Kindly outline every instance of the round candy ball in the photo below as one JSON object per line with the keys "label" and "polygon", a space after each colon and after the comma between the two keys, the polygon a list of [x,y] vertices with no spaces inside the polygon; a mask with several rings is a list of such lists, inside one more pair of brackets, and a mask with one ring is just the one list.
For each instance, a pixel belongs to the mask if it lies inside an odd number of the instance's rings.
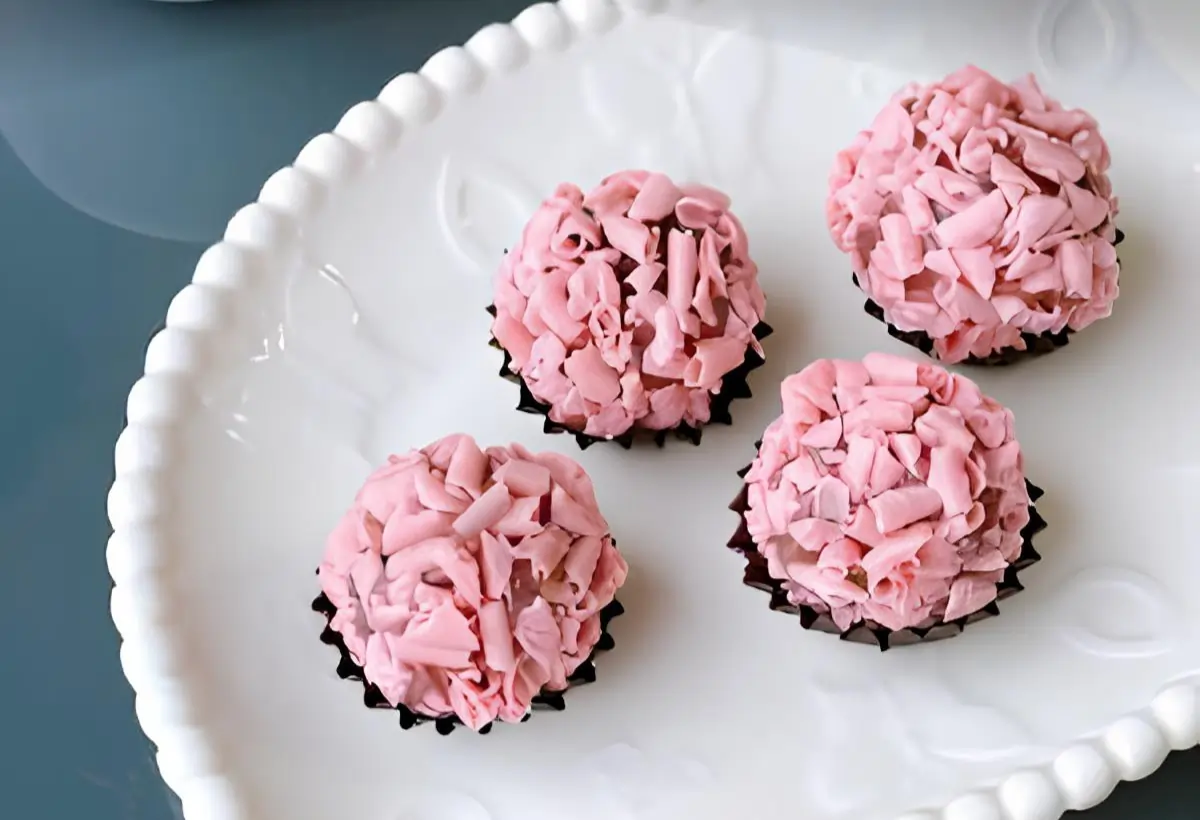
{"label": "round candy ball", "polygon": [[826,209],[829,228],[838,247],[849,254],[857,282],[869,298],[867,310],[884,319],[894,334],[948,363],[1002,364],[1064,345],[1068,334],[1111,314],[1118,293],[1117,204],[1108,175],[1110,152],[1094,118],[1080,109],[1068,109],[1042,92],[1032,75],[1008,86],[978,68],[969,66],[931,85],[910,85],[898,93],[848,148],[839,153],[830,178]]}
{"label": "round candy ball", "polygon": [[469,435],[452,435],[404,456],[395,456],[369,477],[331,536],[319,572],[320,586],[332,609],[329,627],[337,634],[367,683],[375,685],[390,705],[405,707],[420,718],[455,718],[476,731],[495,721],[520,722],[539,694],[563,692],[577,669],[590,659],[602,635],[602,615],[627,577],[627,567],[598,508],[591,481],[580,465],[559,454],[534,454],[519,445],[481,449]]}
{"label": "round candy ball", "polygon": [[765,430],[758,454],[745,476],[744,519],[750,549],[764,560],[767,574],[791,605],[827,617],[842,634],[866,624],[870,630],[924,630],[943,623],[960,622],[994,603],[1010,569],[1032,553],[1027,538],[1041,523],[1034,515],[1012,412],[983,394],[973,382],[934,365],[876,353],[861,361],[820,360],[782,382],[783,414]]}
{"label": "round candy ball", "polygon": [[745,374],[763,361],[759,338],[769,330],[762,322],[766,304],[743,226],[730,211],[727,196],[699,185],[677,185],[663,174],[628,170],[608,177],[589,194],[572,184],[562,184],[531,218],[517,246],[508,253],[495,281],[493,337],[509,358],[506,367],[522,381],[552,425],[578,433],[583,440],[626,438],[633,431],[697,430],[711,420],[728,422],[728,401],[745,393]]}

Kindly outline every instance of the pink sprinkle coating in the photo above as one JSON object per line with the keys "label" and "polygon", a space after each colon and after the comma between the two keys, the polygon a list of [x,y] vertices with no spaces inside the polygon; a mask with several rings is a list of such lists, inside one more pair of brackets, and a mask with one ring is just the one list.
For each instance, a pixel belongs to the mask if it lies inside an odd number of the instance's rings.
{"label": "pink sprinkle coating", "polygon": [[677,186],[663,174],[628,170],[609,177],[587,195],[573,184],[562,184],[531,218],[517,247],[508,254],[495,281],[493,335],[511,357],[511,369],[520,375],[533,396],[550,407],[549,418],[574,430],[598,437],[615,437],[635,428],[666,431],[684,423],[697,428],[709,420],[712,395],[720,393],[723,377],[743,363],[749,349],[763,355],[753,330],[763,318],[765,303],[744,230],[722,193],[699,185]]}
{"label": "pink sprinkle coating", "polygon": [[596,503],[592,482],[577,462],[553,453],[534,454],[517,444],[481,450],[469,435],[452,435],[405,456],[390,456],[388,464],[371,475],[330,537],[318,574],[322,589],[337,610],[330,621],[369,683],[375,684],[390,703],[429,717],[455,715],[475,730],[497,719],[517,723],[529,712],[532,698],[544,689],[557,692],[568,688],[568,678],[591,654],[601,635],[600,613],[626,579],[627,569]]}
{"label": "pink sprinkle coating", "polygon": [[1117,204],[1108,175],[1110,153],[1094,119],[1081,109],[1068,110],[1042,92],[1032,75],[1009,86],[970,65],[932,85],[910,85],[898,93],[848,148],[839,153],[829,180],[827,219],[834,242],[851,257],[860,286],[898,330],[927,332],[939,359],[953,363],[1011,348],[1026,349],[1021,333],[1036,335],[1081,329],[1110,314],[1118,294],[1119,267],[1115,249]]}
{"label": "pink sprinkle coating", "polygon": [[748,508],[745,515],[751,537],[766,561],[768,574],[783,584],[791,602],[829,614],[842,632],[867,619],[891,630],[927,627],[975,613],[995,599],[1006,568],[1017,560],[1023,547],[1022,529],[1030,522],[1030,502],[1012,412],[982,394],[974,382],[933,365],[873,352],[862,361],[820,360],[782,382],[783,414],[766,429],[760,450],[746,477]]}

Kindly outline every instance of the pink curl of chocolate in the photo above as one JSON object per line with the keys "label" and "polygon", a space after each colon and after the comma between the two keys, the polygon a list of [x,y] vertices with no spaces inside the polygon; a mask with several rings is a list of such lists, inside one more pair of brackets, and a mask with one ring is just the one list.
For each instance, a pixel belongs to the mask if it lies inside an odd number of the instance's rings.
{"label": "pink curl of chocolate", "polygon": [[1117,204],[1108,175],[1110,153],[1094,119],[1081,109],[1068,110],[1042,92],[1032,75],[1009,86],[970,65],[935,84],[909,86],[898,93],[848,148],[839,153],[830,178],[826,207],[828,226],[838,247],[850,254],[859,285],[897,329],[928,333],[938,359],[952,363],[1026,345],[1022,335],[1079,330],[1110,314],[1118,294],[1118,263],[1115,249]]}
{"label": "pink curl of chocolate", "polygon": [[538,400],[549,406],[548,418],[578,432],[608,439],[634,429],[669,430],[683,423],[697,427],[709,421],[712,397],[721,391],[723,378],[745,361],[748,350],[763,354],[753,331],[763,318],[765,301],[743,227],[730,210],[727,196],[699,185],[676,186],[666,175],[628,170],[609,177],[587,195],[574,185],[562,184],[531,218],[518,245],[508,254],[495,281],[493,336],[511,357],[511,366]]}
{"label": "pink curl of chocolate", "polygon": [[952,621],[980,610],[995,600],[1006,569],[1019,558],[1023,545],[1022,530],[1030,521],[1029,497],[1011,412],[983,394],[972,381],[933,365],[877,353],[860,361],[820,360],[782,382],[783,415],[766,429],[759,452],[746,477],[748,530],[772,577],[782,582],[791,603],[829,614],[842,632],[867,619],[894,631]]}
{"label": "pink curl of chocolate", "polygon": [[394,707],[401,704],[426,717],[458,716],[467,727],[479,729],[495,720],[518,723],[529,711],[533,698],[544,690],[555,693],[568,688],[568,678],[593,653],[602,631],[600,611],[612,602],[628,571],[597,505],[591,480],[579,465],[560,454],[533,454],[519,445],[481,450],[468,435],[452,435],[408,455],[390,457],[388,464],[370,476],[329,539],[319,574],[322,590],[336,609],[329,626],[340,633],[352,658]]}

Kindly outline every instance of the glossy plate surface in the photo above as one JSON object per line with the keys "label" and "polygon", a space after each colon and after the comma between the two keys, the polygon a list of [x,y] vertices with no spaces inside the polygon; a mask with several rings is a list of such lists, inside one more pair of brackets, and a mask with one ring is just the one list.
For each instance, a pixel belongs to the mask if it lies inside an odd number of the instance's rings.
{"label": "glossy plate surface", "polygon": [[[723,547],[737,520],[727,509],[758,433],[778,412],[777,382],[816,357],[908,351],[862,312],[862,299],[824,228],[823,197],[831,158],[904,80],[957,68],[919,45],[942,36],[939,19],[910,21],[910,47],[864,62],[834,20],[817,39],[766,4],[577,1],[542,5],[433,57],[420,74],[402,75],[312,143],[231,221],[223,241],[205,253],[147,352],[145,377],[132,388],[110,496],[112,607],[139,716],[189,820],[558,820],[725,820],[893,820],[901,815],[948,820],[1048,820],[1101,801],[1117,781],[1151,773],[1170,750],[1200,743],[1200,555],[1195,538],[1200,442],[1194,407],[1200,278],[1196,277],[1192,220],[1200,208],[1196,126],[1173,102],[1195,103],[1184,83],[1135,32],[1124,3],[1016,3],[1009,15],[1026,14],[1027,59],[1005,51],[972,59],[1001,73],[1043,67],[1048,91],[1098,113],[1112,148],[1124,232],[1122,294],[1114,316],[1077,336],[1063,352],[1004,371],[971,371],[985,389],[1015,410],[1031,479],[1046,490],[1040,564],[1022,575],[1028,589],[958,639],[884,653],[805,631],[741,583],[742,561]],[[482,736],[399,730],[395,715],[363,708],[360,687],[335,677],[336,652],[317,641],[322,619],[309,610],[324,538],[374,463],[459,429],[486,443],[516,441],[577,456],[594,477],[601,503],[632,567],[613,652],[601,658],[598,684],[569,693],[567,710]],[[502,357],[488,346],[490,275],[541,197],[562,179],[591,185],[608,172],[637,165],[725,188],[748,229],[768,297],[768,364],[751,377],[755,399],[734,403],[734,427],[708,429],[700,447],[578,449],[571,438],[542,435],[538,418],[516,413],[517,389],[497,376]],[[1120,70],[1078,61],[1074,43],[1097,26]],[[1144,94],[1111,78],[1147,75]]]}

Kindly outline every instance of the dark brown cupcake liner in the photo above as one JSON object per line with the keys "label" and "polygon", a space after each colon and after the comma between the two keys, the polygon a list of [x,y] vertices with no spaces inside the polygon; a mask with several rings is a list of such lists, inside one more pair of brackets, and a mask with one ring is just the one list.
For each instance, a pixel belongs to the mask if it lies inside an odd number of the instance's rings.
{"label": "dark brown cupcake liner", "polygon": [[[517,411],[544,416],[543,431],[548,434],[566,433],[573,436],[582,451],[596,443],[615,443],[629,450],[638,438],[651,440],[662,448],[670,435],[698,446],[702,437],[702,427],[694,427],[685,423],[663,430],[650,430],[636,427],[619,436],[609,439],[580,432],[549,418],[550,405],[541,402],[535,397],[519,374],[513,370],[511,356],[493,336],[488,345],[504,353],[504,360],[499,372],[500,376],[518,385],[520,392]],[[750,348],[742,363],[723,377],[720,393],[712,395],[709,424],[732,425],[731,405],[734,400],[753,397],[748,382],[749,374],[765,364],[765,359]],[[759,322],[753,330],[754,337],[760,341],[773,334],[773,330],[766,322]],[[486,309],[494,319],[497,312],[493,304]]]}
{"label": "dark brown cupcake liner", "polygon": [[[746,585],[770,594],[770,609],[798,616],[803,628],[836,635],[843,641],[876,645],[882,652],[894,647],[950,638],[961,633],[968,625],[1000,614],[999,603],[1025,589],[1018,578],[1018,574],[1042,559],[1033,546],[1033,537],[1047,527],[1046,522],[1032,504],[1045,493],[1027,480],[1026,484],[1031,500],[1029,508],[1030,521],[1022,531],[1022,549],[1016,561],[1006,568],[1004,578],[997,586],[997,598],[981,610],[950,622],[943,622],[924,628],[889,629],[872,620],[858,622],[845,631],[839,629],[829,614],[823,613],[808,605],[792,603],[782,582],[769,575],[766,562],[750,534],[745,516],[748,505],[748,485],[743,484],[742,489],[729,508],[739,514],[739,527],[726,546],[744,557],[747,562],[743,580]],[[750,469],[749,465],[737,474],[743,479]]]}
{"label": "dark brown cupcake liner", "polygon": [[[363,668],[354,661],[340,633],[332,629],[329,625],[337,609],[322,592],[312,603],[312,609],[325,617],[326,625],[320,636],[321,642],[334,647],[339,651],[339,661],[335,671],[341,679],[360,682],[363,687],[363,703],[367,708],[397,711],[401,729],[407,730],[426,723],[433,723],[439,735],[448,735],[464,723],[456,714],[433,717],[417,713],[402,704],[393,707],[375,684],[366,681]],[[614,600],[600,612],[601,635],[591,655],[568,678],[568,690],[596,681],[595,661],[598,655],[615,647],[615,641],[608,630],[610,622],[626,611],[620,601]],[[522,723],[532,718],[532,711],[562,711],[566,708],[565,694],[567,690],[555,691],[544,689],[532,699],[532,710],[522,719]],[[480,735],[490,734],[494,721],[477,730]]]}
{"label": "dark brown cupcake liner", "polygon": [[[960,363],[974,366],[1001,367],[1046,355],[1067,345],[1074,330],[1066,328],[1058,333],[1047,332],[1040,334],[1022,333],[1021,337],[1025,345],[1023,350],[1013,347],[1005,348],[982,357],[972,355]],[[864,304],[864,311],[873,318],[885,324],[889,335],[917,349],[934,359],[939,360],[934,348],[934,339],[923,331],[903,331],[886,320],[884,309],[869,297]],[[1124,241],[1125,235],[1118,228],[1114,246]],[[857,275],[851,274],[854,285],[861,288]]]}

